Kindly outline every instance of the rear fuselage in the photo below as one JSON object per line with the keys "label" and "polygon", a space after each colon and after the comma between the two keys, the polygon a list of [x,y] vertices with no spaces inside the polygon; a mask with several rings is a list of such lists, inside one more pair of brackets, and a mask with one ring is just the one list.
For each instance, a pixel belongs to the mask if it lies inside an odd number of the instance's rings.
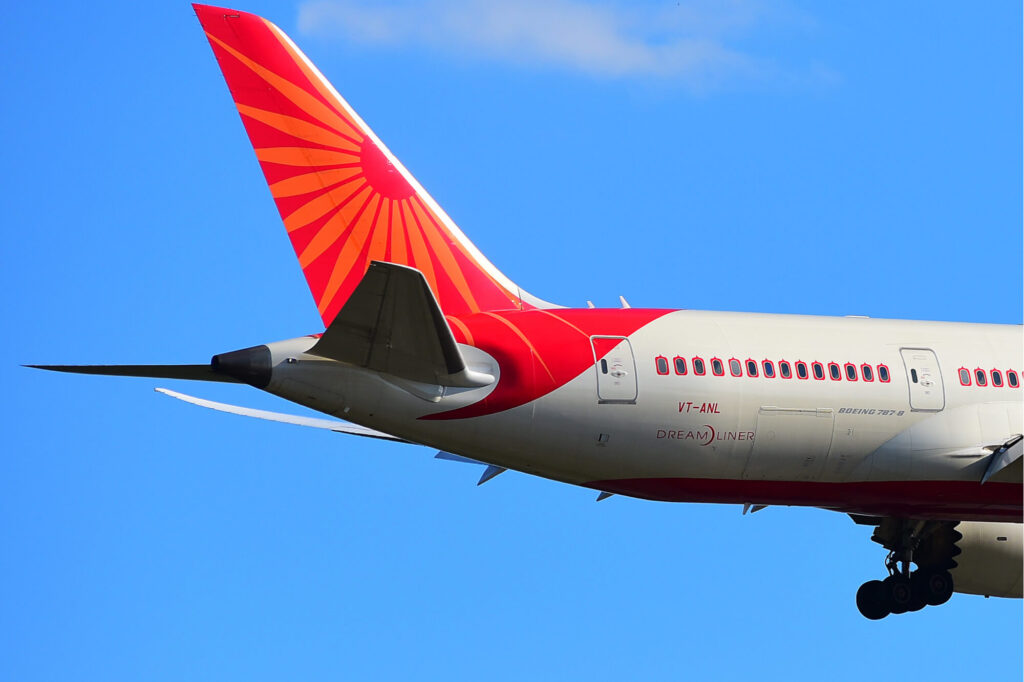
{"label": "rear fuselage", "polygon": [[1021,483],[1009,470],[982,485],[990,452],[1024,430],[1020,382],[1023,334],[1019,326],[692,311],[560,309],[498,312],[447,318],[471,365],[499,378],[491,387],[449,390],[435,402],[420,387],[303,354],[314,341],[311,337],[271,344],[273,371],[268,390],[321,411],[492,464],[615,493],[660,500],[805,505],[863,514],[965,520],[1021,520]]}

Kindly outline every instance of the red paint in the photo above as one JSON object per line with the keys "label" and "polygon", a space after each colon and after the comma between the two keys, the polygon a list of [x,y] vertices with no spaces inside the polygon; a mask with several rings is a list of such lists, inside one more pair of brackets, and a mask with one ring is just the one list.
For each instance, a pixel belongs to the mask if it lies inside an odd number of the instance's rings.
{"label": "red paint", "polygon": [[297,51],[265,20],[253,14],[202,5],[194,5],[248,134],[325,326],[329,326],[373,261],[385,260],[421,270],[445,314],[466,315],[483,311],[532,308],[520,299],[516,287],[507,288],[447,226],[443,218],[387,158],[372,136],[331,89],[326,86]]}
{"label": "red paint", "polygon": [[448,419],[478,417],[504,411],[535,400],[565,385],[585,371],[595,371],[593,365],[620,343],[618,338],[598,345],[597,358],[591,343],[591,336],[628,337],[642,327],[667,314],[669,310],[632,308],[628,309],[563,309],[520,311],[498,311],[454,318],[457,323],[450,325],[457,341],[473,345],[493,356],[500,366],[500,378],[494,390],[481,401],[455,410],[426,416],[421,419]]}
{"label": "red paint", "polygon": [[822,507],[842,512],[871,515],[960,520],[1008,521],[1022,522],[1022,486],[1018,483],[980,483],[955,481],[893,481],[840,483],[680,478],[594,480],[586,486],[607,492],[660,501],[738,504],[753,502],[760,504]]}
{"label": "red paint", "polygon": [[414,193],[413,189],[393,165],[378,148],[368,136],[362,143],[360,150],[360,162],[368,183],[380,194],[389,199],[396,200],[406,199]]}

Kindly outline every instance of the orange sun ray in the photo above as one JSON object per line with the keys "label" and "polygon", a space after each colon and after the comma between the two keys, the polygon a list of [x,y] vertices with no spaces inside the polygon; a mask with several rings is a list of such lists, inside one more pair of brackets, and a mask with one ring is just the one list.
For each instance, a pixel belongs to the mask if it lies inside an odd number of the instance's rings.
{"label": "orange sun ray", "polygon": [[351,137],[353,141],[360,142],[364,136],[336,112],[304,89],[294,84],[254,61],[207,32],[208,39],[217,44],[270,85],[282,95],[308,114],[314,119],[321,121],[333,128],[340,135]]}
{"label": "orange sun ray", "polygon": [[352,211],[346,210],[351,202],[362,196],[364,192],[372,196],[372,190],[365,183],[361,188],[346,198],[339,208],[338,212],[327,221],[308,244],[299,256],[300,266],[304,269],[340,238],[342,237],[353,219]]}
{"label": "orange sun ray", "polygon": [[373,226],[371,230],[369,247],[365,265],[368,267],[370,262],[383,260],[387,245],[388,236],[388,231],[386,227],[388,220],[388,207],[390,202],[382,199],[378,204],[372,222]]}
{"label": "orange sun ray", "polygon": [[442,269],[448,276],[472,313],[479,312],[480,308],[472,294],[469,286],[462,271],[451,252],[432,216],[426,214],[424,209],[417,199],[412,202],[413,213],[416,219],[426,237],[433,252],[440,262]]}
{"label": "orange sun ray", "polygon": [[261,162],[269,162],[283,165],[296,166],[326,166],[352,163],[359,158],[358,152],[345,152],[319,149],[307,147],[267,147],[255,149],[257,157]]}
{"label": "orange sun ray", "polygon": [[344,281],[362,250],[373,227],[373,219],[366,209],[374,201],[379,204],[381,196],[374,191],[361,206],[345,239],[337,259],[339,265],[335,266],[320,301],[318,308],[321,314],[330,306]]}
{"label": "orange sun ray", "polygon": [[389,200],[390,209],[388,226],[389,230],[390,258],[392,262],[399,263],[405,263],[407,256],[405,236],[405,232],[402,226],[400,217],[396,217],[397,209],[395,200]]}
{"label": "orange sun ray", "polygon": [[[346,107],[347,103],[333,89],[323,76],[318,74],[318,70],[314,73],[314,68],[291,43],[285,34],[272,23],[263,19],[273,33],[277,35],[281,44],[289,54],[302,73],[324,99],[332,103],[336,102],[342,109],[341,113],[345,119],[350,119],[352,112]],[[357,125],[352,120],[352,126]]]}
{"label": "orange sun ray", "polygon": [[353,167],[323,170],[297,175],[269,185],[272,194],[275,198],[279,198],[300,195],[327,188],[349,179],[361,172],[361,166],[352,163]]}
{"label": "orange sun ray", "polygon": [[432,262],[421,232],[417,228],[409,200],[402,200],[401,205],[402,210],[401,214],[403,225],[406,229],[406,233],[408,237],[408,244],[412,257],[409,264],[422,272],[435,296],[439,298],[439,292]]}
{"label": "orange sun ray", "polygon": [[[287,231],[291,232],[304,226],[323,216],[331,210],[362,189],[369,186],[361,174],[357,174],[348,180],[310,200],[285,217],[283,221]],[[359,185],[353,187],[353,182],[362,181]]]}
{"label": "orange sun ray", "polygon": [[261,122],[291,136],[316,144],[344,149],[348,149],[358,152],[359,146],[348,139],[326,129],[316,125],[291,116],[268,111],[247,105],[238,103],[237,108],[240,114]]}

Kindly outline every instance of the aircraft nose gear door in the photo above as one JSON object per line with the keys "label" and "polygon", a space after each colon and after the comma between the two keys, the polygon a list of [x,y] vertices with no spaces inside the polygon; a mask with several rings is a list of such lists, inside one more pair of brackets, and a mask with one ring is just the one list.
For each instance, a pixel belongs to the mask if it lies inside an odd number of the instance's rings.
{"label": "aircraft nose gear door", "polygon": [[901,353],[906,370],[909,389],[909,401],[911,409],[917,411],[941,411],[944,407],[944,390],[937,358],[934,352],[929,349],[913,348],[901,348]]}
{"label": "aircraft nose gear door", "polygon": [[629,341],[626,337],[592,336],[591,341],[594,354],[597,379],[598,402],[602,404],[607,403],[635,404],[637,396],[637,385],[634,359]]}

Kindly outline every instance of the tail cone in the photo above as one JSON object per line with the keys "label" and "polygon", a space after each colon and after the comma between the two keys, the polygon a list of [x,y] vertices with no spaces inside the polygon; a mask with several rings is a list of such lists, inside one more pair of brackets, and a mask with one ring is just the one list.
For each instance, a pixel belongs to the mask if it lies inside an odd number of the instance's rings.
{"label": "tail cone", "polygon": [[211,366],[214,372],[223,374],[263,390],[270,383],[271,375],[271,355],[269,349],[265,344],[253,347],[216,355],[211,360]]}

